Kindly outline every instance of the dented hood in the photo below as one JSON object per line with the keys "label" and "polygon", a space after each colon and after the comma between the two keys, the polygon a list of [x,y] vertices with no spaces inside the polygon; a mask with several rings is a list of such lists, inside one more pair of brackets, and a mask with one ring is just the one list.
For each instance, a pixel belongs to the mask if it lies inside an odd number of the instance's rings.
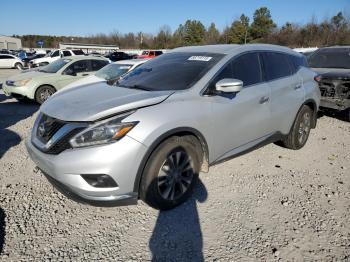
{"label": "dented hood", "polygon": [[54,95],[42,105],[40,111],[52,117],[66,121],[93,121],[133,109],[154,105],[162,102],[175,92],[173,91],[147,91],[135,89],[131,89],[109,85],[105,83],[94,83],[96,84],[84,85],[59,92]]}

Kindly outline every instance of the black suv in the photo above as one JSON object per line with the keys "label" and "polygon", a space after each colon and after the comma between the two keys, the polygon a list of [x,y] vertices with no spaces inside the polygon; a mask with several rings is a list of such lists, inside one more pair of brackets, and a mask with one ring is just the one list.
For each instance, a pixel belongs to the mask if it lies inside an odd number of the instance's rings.
{"label": "black suv", "polygon": [[336,46],[330,47],[322,48],[313,53],[308,59],[309,65],[313,70],[319,74],[319,76],[315,78],[318,82],[321,93],[321,102],[320,106],[324,108],[339,111],[345,114],[347,120],[350,121],[350,46]]}

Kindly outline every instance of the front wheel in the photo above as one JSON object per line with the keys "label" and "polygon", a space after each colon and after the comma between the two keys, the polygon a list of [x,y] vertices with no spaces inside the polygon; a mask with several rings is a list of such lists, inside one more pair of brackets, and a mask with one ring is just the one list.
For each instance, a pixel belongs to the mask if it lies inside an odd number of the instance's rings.
{"label": "front wheel", "polygon": [[202,158],[202,151],[198,139],[192,136],[184,136],[180,137],[171,137],[159,145],[150,157],[146,165],[142,178],[140,195],[142,200],[154,208],[161,210],[167,210],[175,207],[186,201],[191,195],[194,187],[198,179]]}
{"label": "front wheel", "polygon": [[20,63],[16,63],[15,66],[15,68],[19,70],[23,70],[23,65]]}
{"label": "front wheel", "polygon": [[49,97],[53,95],[56,91],[52,86],[44,85],[45,86],[40,86],[37,90],[35,94],[35,101],[40,104],[44,103]]}
{"label": "front wheel", "polygon": [[312,123],[313,113],[313,112],[309,106],[305,105],[304,104],[298,113],[294,123],[290,132],[286,138],[282,141],[281,141],[283,146],[290,149],[297,150],[303,147],[306,143],[308,139],[310,132]]}

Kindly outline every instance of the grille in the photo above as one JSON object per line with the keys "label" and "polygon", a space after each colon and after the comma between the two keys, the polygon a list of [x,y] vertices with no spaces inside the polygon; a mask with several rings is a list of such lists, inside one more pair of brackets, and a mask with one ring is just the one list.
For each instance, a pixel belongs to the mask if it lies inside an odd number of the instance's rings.
{"label": "grille", "polygon": [[46,115],[42,115],[42,116],[38,124],[36,134],[37,138],[43,143],[46,144],[59,129],[64,126],[65,123],[54,118],[50,117]]}
{"label": "grille", "polygon": [[58,154],[64,151],[64,150],[72,148],[69,142],[70,139],[84,129],[84,127],[80,127],[82,128],[77,128],[71,131],[64,136],[55,143],[46,153],[51,154]]}

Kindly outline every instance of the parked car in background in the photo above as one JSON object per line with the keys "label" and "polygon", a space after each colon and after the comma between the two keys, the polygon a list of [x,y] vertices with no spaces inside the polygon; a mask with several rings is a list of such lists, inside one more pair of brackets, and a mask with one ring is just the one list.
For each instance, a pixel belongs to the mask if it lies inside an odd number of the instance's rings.
{"label": "parked car in background", "polygon": [[10,95],[18,99],[26,98],[33,99],[40,104],[44,102],[58,90],[63,88],[70,83],[81,78],[88,76],[108,64],[108,60],[104,58],[83,56],[71,56],[68,58],[62,58],[46,66],[41,67],[37,69],[25,71],[19,74],[9,77],[3,84],[3,90],[6,96],[11,96]]}
{"label": "parked car in background", "polygon": [[68,50],[55,50],[51,52],[44,57],[31,60],[29,64],[29,66],[30,68],[47,65],[48,64],[61,58],[65,57],[69,57],[79,55],[85,55],[85,54],[82,50],[76,49],[78,50],[70,50],[66,49]]}
{"label": "parked car in background", "polygon": [[321,93],[321,108],[325,108],[338,111],[345,114],[346,119],[350,122],[350,46],[337,46],[333,47],[321,48],[309,57],[308,61],[311,68],[320,75],[315,79],[317,79]]}
{"label": "parked car in background", "polygon": [[35,59],[41,58],[46,56],[46,54],[42,53],[36,53],[30,56],[26,56],[28,57],[21,59],[23,63],[24,68],[25,67],[29,67],[29,62]]}
{"label": "parked car in background", "polygon": [[6,54],[0,54],[0,68],[18,68],[16,69],[22,70],[24,66],[24,64],[21,59],[15,56],[16,55]]}
{"label": "parked car in background", "polygon": [[114,52],[110,53],[104,56],[109,59],[113,62],[119,61],[121,60],[125,60],[132,59],[133,57],[133,56],[128,54],[124,52]]}
{"label": "parked car in background", "polygon": [[0,54],[11,54],[11,52],[10,51],[6,49],[2,49],[1,51],[0,49]]}
{"label": "parked car in background", "polygon": [[141,55],[137,56],[137,58],[142,59],[147,59],[154,58],[158,56],[163,54],[163,52],[159,50],[147,50],[143,51]]}
{"label": "parked car in background", "polygon": [[233,157],[264,143],[277,141],[289,149],[300,149],[305,145],[311,129],[316,126],[316,114],[319,106],[320,92],[314,79],[315,73],[305,66],[305,57],[287,48],[278,46],[249,44],[251,45],[222,45],[187,47],[179,48],[149,61],[130,72],[113,86],[100,83],[64,90],[56,94],[40,108],[40,112],[33,128],[31,137],[26,144],[30,156],[53,184],[70,197],[95,205],[112,205],[136,203],[139,198],[155,208],[164,210],[172,208],[186,201],[191,195],[200,171],[208,171],[209,166]]}
{"label": "parked car in background", "polygon": [[123,60],[112,63],[109,64],[99,70],[94,74],[84,78],[78,80],[68,85],[67,85],[65,89],[83,85],[91,84],[100,82],[104,82],[108,81],[112,83],[116,81],[121,77],[127,73],[133,70],[144,63],[150,59],[133,59],[131,60]]}

